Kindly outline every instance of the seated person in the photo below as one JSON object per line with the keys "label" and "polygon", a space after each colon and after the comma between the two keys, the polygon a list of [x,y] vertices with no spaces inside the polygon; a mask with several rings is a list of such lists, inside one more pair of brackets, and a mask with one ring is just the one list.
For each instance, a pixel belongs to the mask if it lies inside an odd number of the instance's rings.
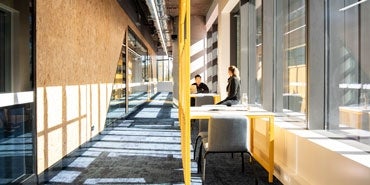
{"label": "seated person", "polygon": [[198,73],[195,77],[195,83],[192,84],[192,87],[194,87],[195,85],[196,89],[196,93],[209,93],[209,89],[207,85],[205,83],[201,82],[201,77]]}
{"label": "seated person", "polygon": [[[194,82],[191,86],[191,93],[195,94],[196,93],[209,93],[209,91],[208,86],[204,83],[201,82],[201,77],[198,73],[195,77],[195,84]],[[194,106],[195,104],[195,99],[193,98],[191,98],[191,106]]]}
{"label": "seated person", "polygon": [[228,94],[226,98],[220,102],[217,103],[217,104],[230,106],[233,105],[239,104],[240,98],[240,80],[239,73],[238,69],[234,66],[230,66],[228,69],[229,78],[228,79],[228,84],[226,89]]}

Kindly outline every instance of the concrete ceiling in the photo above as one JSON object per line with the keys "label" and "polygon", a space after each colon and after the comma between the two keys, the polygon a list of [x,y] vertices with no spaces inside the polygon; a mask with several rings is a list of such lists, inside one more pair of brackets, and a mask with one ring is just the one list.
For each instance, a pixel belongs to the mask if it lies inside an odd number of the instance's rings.
{"label": "concrete ceiling", "polygon": [[[213,0],[191,0],[191,15],[199,15],[206,16],[207,13],[210,7],[213,2]],[[167,13],[169,15],[172,17],[174,17],[178,16],[179,6],[179,0],[165,0],[166,3]]]}
{"label": "concrete ceiling", "polygon": [[[163,54],[163,47],[160,41],[157,29],[155,25],[153,17],[147,4],[148,0],[117,0],[121,6],[133,21],[143,33],[145,35],[150,35],[152,42],[152,46],[157,49],[157,54]],[[166,15],[166,22],[168,26],[163,28],[166,36],[165,42],[168,51],[171,52],[172,49],[170,40],[172,36],[176,36],[171,39],[176,38],[177,33],[175,32],[176,28],[174,28],[174,19],[178,18],[179,10],[179,0],[154,0],[161,5],[165,1],[165,10],[163,11]],[[191,15],[206,16],[207,13],[214,0],[191,0]],[[148,32],[147,34],[143,32]]]}

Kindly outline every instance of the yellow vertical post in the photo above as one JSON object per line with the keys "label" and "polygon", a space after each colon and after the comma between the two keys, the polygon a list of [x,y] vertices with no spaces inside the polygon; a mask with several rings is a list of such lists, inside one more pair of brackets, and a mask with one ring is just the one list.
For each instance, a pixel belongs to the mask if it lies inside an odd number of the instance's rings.
{"label": "yellow vertical post", "polygon": [[181,131],[181,143],[182,157],[184,181],[185,183],[190,185],[191,181],[191,168],[190,147],[191,143],[190,132],[190,82],[189,84],[190,76],[190,13],[190,0],[179,0],[179,27],[178,31],[179,67],[179,82],[178,80],[179,88],[179,119]]}

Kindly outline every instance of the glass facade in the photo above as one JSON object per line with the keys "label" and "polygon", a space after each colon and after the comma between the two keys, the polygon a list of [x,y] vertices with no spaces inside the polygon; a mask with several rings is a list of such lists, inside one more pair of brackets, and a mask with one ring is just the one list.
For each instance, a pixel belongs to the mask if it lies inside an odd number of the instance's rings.
{"label": "glass facade", "polygon": [[[261,105],[263,101],[263,88],[279,93],[273,95],[273,110],[281,111],[277,108],[281,102],[284,113],[293,113],[290,117],[306,119],[309,109],[324,109],[322,124],[324,128],[332,132],[339,133],[370,146],[370,65],[369,61],[370,55],[370,21],[369,17],[370,7],[370,1],[346,0],[326,0],[322,2],[326,7],[322,18],[325,22],[324,34],[326,39],[323,46],[326,60],[314,62],[318,64],[324,63],[325,67],[324,82],[326,88],[322,90],[325,107],[308,107],[308,99],[313,97],[308,95],[308,72],[313,69],[308,68],[309,61],[307,48],[310,44],[307,37],[309,29],[307,15],[318,13],[307,8],[310,1],[306,0],[285,0],[273,2],[275,12],[264,13],[264,5],[272,2],[258,0],[251,0],[253,16],[253,22],[248,22],[254,29],[248,29],[248,36],[253,35],[252,39],[245,43],[241,40],[242,28],[241,16],[239,12],[232,14],[231,18],[235,21],[232,28],[236,36],[233,49],[231,64],[239,66],[243,61],[241,47],[247,44],[250,51],[253,69],[256,73],[248,79],[242,79],[257,82],[250,87],[255,93],[254,103]],[[33,1],[25,0],[10,1],[0,0],[0,185],[15,182],[22,178],[35,173],[35,142],[34,135],[35,131],[34,78],[34,26]],[[117,65],[110,105],[107,117],[108,122],[121,118],[149,99],[154,86],[151,82],[172,81],[172,59],[166,56],[149,57],[147,48],[130,29],[125,36]],[[204,79],[213,91],[217,93],[217,61],[218,29],[217,25],[213,25],[207,33],[207,75]],[[264,21],[264,14],[273,17],[273,38],[264,39],[264,34],[269,35],[268,31],[263,34]],[[262,83],[263,70],[273,68],[274,78],[271,86]],[[273,53],[273,65],[264,65],[268,60],[264,60],[263,47],[267,45],[274,45],[272,50],[265,53]],[[276,86],[281,87],[281,91],[276,90]]]}
{"label": "glass facade", "polygon": [[306,59],[306,11],[305,0],[284,0],[282,9],[283,9],[284,24],[283,25],[283,93],[283,106],[284,110],[289,112],[291,111],[306,114],[306,104],[307,100],[306,95],[307,74]]}
{"label": "glass facade", "polygon": [[162,55],[164,56],[157,56],[157,76],[157,81],[159,82],[168,81],[172,81],[172,75],[173,65],[172,61],[173,62],[172,58]]}
{"label": "glass facade", "polygon": [[135,110],[136,107],[147,101],[150,95],[153,90],[151,82],[153,81],[153,70],[151,58],[148,55],[148,51],[134,33],[129,29],[123,42],[119,59],[117,63],[116,73],[113,86],[112,94],[110,102],[110,106],[108,110],[106,124],[110,124],[115,120],[121,118],[127,114]]}
{"label": "glass facade", "polygon": [[[327,7],[328,23],[328,59],[327,64],[328,68],[327,72],[328,94],[327,98],[328,104],[328,128],[334,130],[340,129],[347,135],[365,135],[369,136],[370,126],[370,119],[369,103],[368,99],[370,94],[370,66],[369,61],[370,40],[368,36],[370,29],[370,21],[369,17],[370,7],[370,2],[365,1],[359,4],[357,0],[340,0],[336,1],[329,1]],[[363,140],[359,137],[361,140],[370,144],[369,139]]]}
{"label": "glass facade", "polygon": [[21,0],[23,1],[0,1],[0,184],[17,183],[30,175],[35,173],[35,149],[34,145],[35,141],[34,136],[35,131],[34,110],[34,53],[34,13],[33,1]]}
{"label": "glass facade", "polygon": [[236,64],[231,64],[236,66],[241,70],[240,68],[241,64],[241,46],[241,24],[240,11],[238,11],[232,16],[234,16],[236,36],[237,37],[235,43],[236,45],[235,56],[236,54],[235,58]]}
{"label": "glass facade", "polygon": [[116,72],[110,101],[110,105],[108,111],[106,120],[106,124],[109,125],[115,120],[120,118],[126,114],[126,51],[126,37],[124,37],[120,55],[117,64]]}
{"label": "glass facade", "polygon": [[[319,3],[302,0],[285,0],[277,2],[270,2],[259,0],[248,1],[250,9],[243,15],[251,17],[246,24],[253,28],[248,35],[250,40],[242,41],[241,45],[256,46],[246,52],[255,62],[256,74],[249,75],[245,81],[256,81],[256,85],[249,86],[249,92],[255,92],[255,103],[271,111],[279,112],[283,116],[292,117],[300,128],[321,129],[370,145],[370,64],[368,60],[370,56],[370,37],[367,36],[370,31],[370,21],[369,17],[370,7],[370,2],[353,0],[323,1]],[[272,93],[263,93],[263,89],[271,89]],[[267,76],[266,80],[262,81]]]}
{"label": "glass facade", "polygon": [[[370,2],[352,0],[326,1],[321,13],[325,16],[320,20],[316,20],[322,22],[322,33],[326,39],[316,43],[314,32],[310,33],[315,42],[308,43],[307,6],[308,1],[302,0],[286,0],[273,4],[276,14],[263,12],[261,1],[255,0],[255,6],[256,64],[257,78],[256,99],[258,104],[260,87],[274,88],[282,85],[281,94],[274,94],[273,109],[280,113],[279,105],[282,104],[284,115],[297,118],[297,122],[300,126],[304,123],[308,129],[308,109],[315,110],[324,110],[320,113],[323,121],[312,123],[315,129],[323,128],[369,145],[370,127],[369,99],[370,93],[370,65],[367,60],[370,56],[370,37],[366,37],[370,30],[370,20],[367,15],[370,10]],[[316,55],[308,52],[307,45],[313,48],[318,47],[323,49],[321,61],[310,61],[311,65],[321,65],[325,68],[323,74],[319,74],[308,67],[308,55]],[[263,56],[261,44],[274,44],[272,51],[277,53],[273,56],[274,65],[262,66]],[[320,95],[308,96],[308,79],[317,80],[324,86]],[[272,86],[260,83],[262,70],[271,69],[275,72]],[[261,29],[264,25],[274,29],[273,39],[264,40]],[[275,16],[274,22],[277,26],[265,25],[262,17],[267,15]],[[313,104],[308,107],[309,97],[311,102],[322,96],[324,100],[323,104]],[[318,79],[315,74],[324,77]],[[280,92],[279,87],[273,92]],[[320,92],[316,88],[315,93]],[[320,12],[309,12],[313,14]],[[309,77],[308,72],[313,76]],[[316,26],[321,24],[312,24]],[[309,87],[315,89],[316,87]]]}
{"label": "glass facade", "polygon": [[127,68],[127,75],[126,73],[127,80],[126,80],[128,100],[128,111],[131,112],[137,106],[145,102],[148,98],[148,86],[149,76],[146,76],[146,74],[149,70],[149,66],[147,60],[148,55],[147,50],[138,38],[129,30],[127,44],[128,48],[127,63],[126,62]]}
{"label": "glass facade", "polygon": [[[241,25],[240,11],[238,6],[236,6],[230,15],[230,56],[229,65],[233,65],[236,66],[242,73],[241,64],[241,56],[240,58],[241,52],[241,44],[240,46],[241,40],[240,24]],[[247,61],[243,61],[244,64]]]}

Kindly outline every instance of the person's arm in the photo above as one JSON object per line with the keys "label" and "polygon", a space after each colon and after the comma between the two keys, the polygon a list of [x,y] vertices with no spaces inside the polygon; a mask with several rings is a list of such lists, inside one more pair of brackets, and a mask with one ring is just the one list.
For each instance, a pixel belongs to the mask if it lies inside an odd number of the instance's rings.
{"label": "person's arm", "polygon": [[197,85],[197,92],[200,93],[208,93],[208,86],[207,88],[206,84],[202,83],[200,83],[198,87]]}
{"label": "person's arm", "polygon": [[190,89],[190,93],[197,93],[198,91],[198,89],[196,83],[192,83],[194,84],[191,84]]}
{"label": "person's arm", "polygon": [[209,93],[209,90],[208,86],[204,83],[203,84],[203,93]]}

